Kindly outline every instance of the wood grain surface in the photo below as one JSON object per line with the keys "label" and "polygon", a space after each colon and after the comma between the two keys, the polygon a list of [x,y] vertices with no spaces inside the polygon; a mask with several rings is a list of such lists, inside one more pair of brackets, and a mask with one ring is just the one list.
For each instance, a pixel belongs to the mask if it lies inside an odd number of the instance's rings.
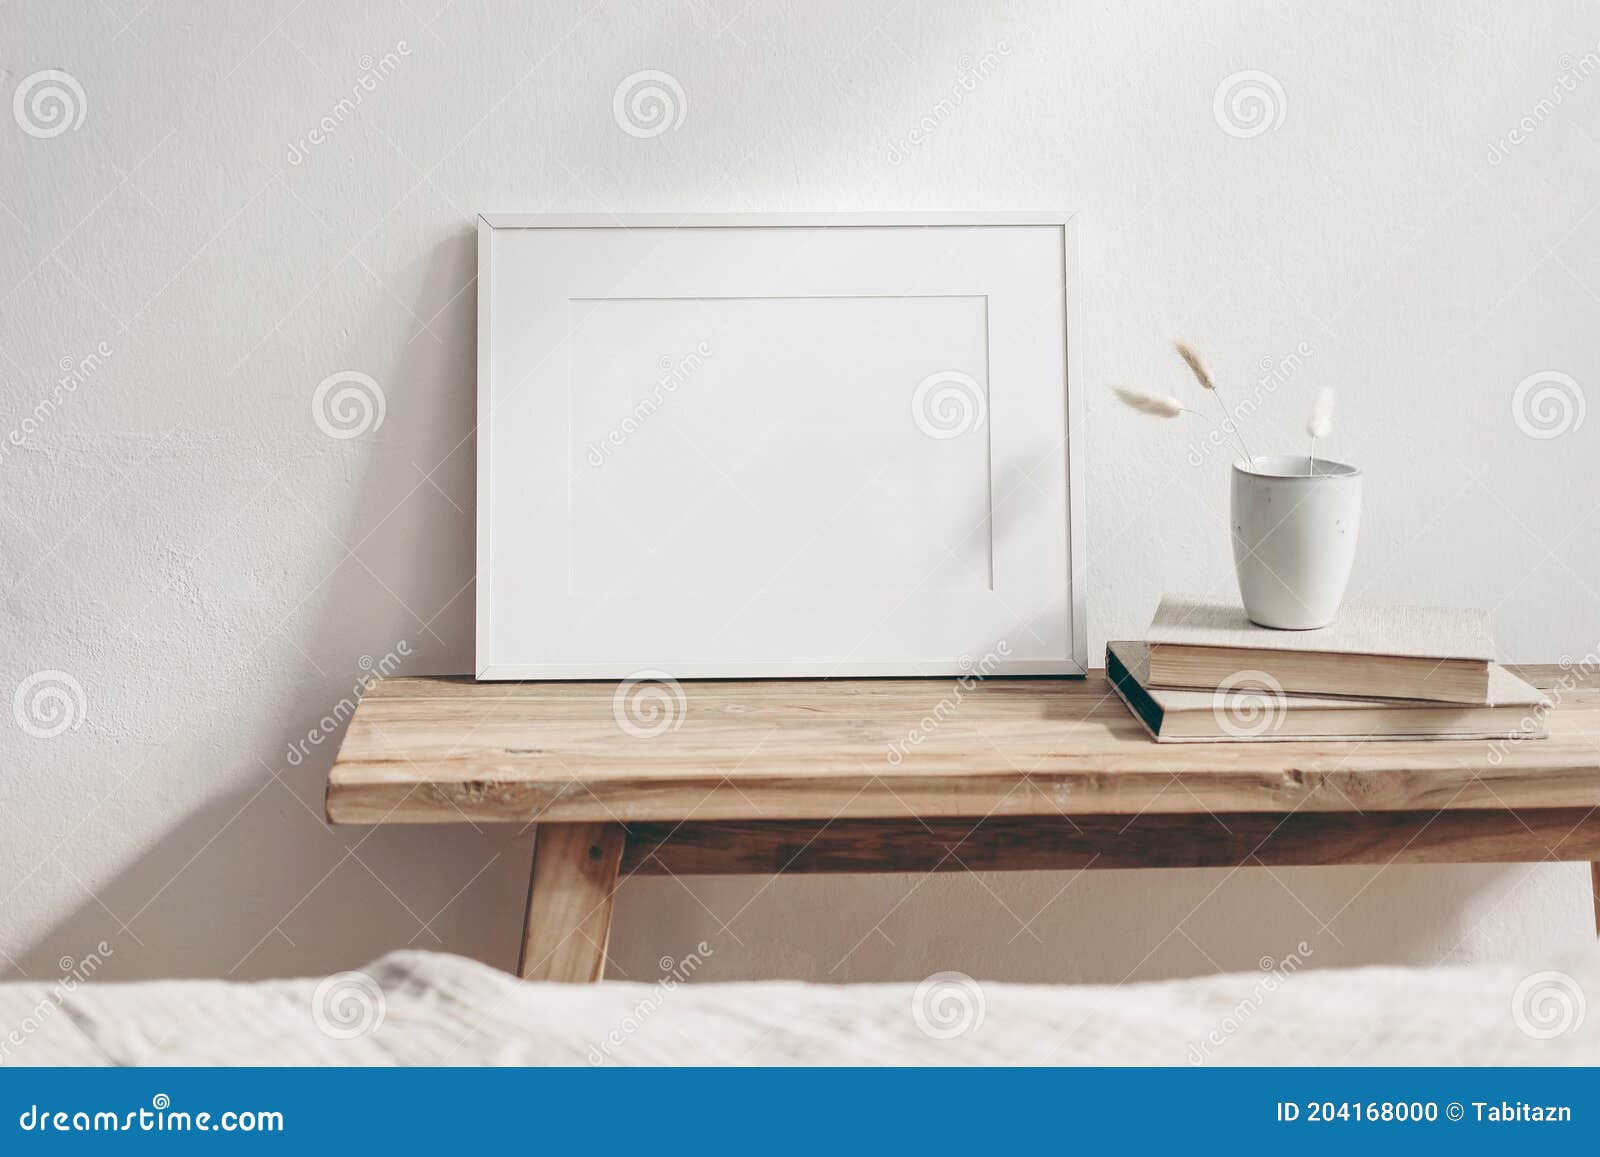
{"label": "wood grain surface", "polygon": [[614,699],[618,685],[606,682],[479,684],[467,677],[386,679],[371,687],[356,711],[328,780],[327,813],[337,824],[824,819],[988,816],[1416,811],[1592,807],[1600,803],[1600,693],[1580,669],[1518,668],[1551,698],[1550,738],[1536,741],[1350,741],[1267,744],[1156,745],[1097,672],[1084,679],[999,679],[964,683],[950,679],[715,681],[686,682],[663,698],[664,715],[638,725]]}
{"label": "wood grain surface", "polygon": [[569,983],[589,983],[602,979],[620,860],[624,849],[624,832],[619,826],[604,823],[542,824],[537,832],[518,970],[521,978]]}
{"label": "wood grain surface", "polygon": [[1147,814],[1139,816],[996,816],[982,819],[788,821],[652,822],[629,825],[622,872],[647,875],[971,871],[1431,863],[1585,861],[1600,858],[1600,810],[1574,808],[1496,811],[1233,813],[1213,815]]}

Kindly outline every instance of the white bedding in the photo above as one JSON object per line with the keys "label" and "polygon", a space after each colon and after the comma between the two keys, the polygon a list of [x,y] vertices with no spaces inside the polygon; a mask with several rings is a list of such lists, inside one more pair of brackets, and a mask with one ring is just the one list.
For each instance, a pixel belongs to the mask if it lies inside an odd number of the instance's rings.
{"label": "white bedding", "polygon": [[577,987],[526,983],[479,963],[446,955],[407,951],[389,954],[361,971],[330,978],[249,983],[180,981],[84,985],[69,993],[45,984],[0,984],[0,1060],[7,1064],[299,1064],[1154,1064],[1600,1064],[1600,1011],[1587,1009],[1587,995],[1600,996],[1600,948],[1548,965],[1521,967],[1278,971],[1115,986],[1048,986],[969,982],[953,976],[933,983],[829,986],[785,982],[665,985],[619,983]]}

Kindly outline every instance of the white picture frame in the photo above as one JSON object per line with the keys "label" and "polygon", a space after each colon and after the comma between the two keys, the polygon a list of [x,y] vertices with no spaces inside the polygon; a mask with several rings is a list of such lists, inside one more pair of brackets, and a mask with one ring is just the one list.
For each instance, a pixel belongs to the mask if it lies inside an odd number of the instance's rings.
{"label": "white picture frame", "polygon": [[1084,491],[1074,314],[1078,308],[1075,217],[1071,213],[573,215],[486,213],[479,220],[476,661],[479,679],[684,678],[1086,674]]}

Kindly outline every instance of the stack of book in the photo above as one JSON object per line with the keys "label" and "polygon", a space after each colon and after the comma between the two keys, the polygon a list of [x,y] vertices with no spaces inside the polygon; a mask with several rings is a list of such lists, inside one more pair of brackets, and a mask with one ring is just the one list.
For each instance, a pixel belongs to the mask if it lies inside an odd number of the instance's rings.
{"label": "stack of book", "polygon": [[1307,631],[1272,630],[1251,624],[1238,604],[1198,596],[1164,597],[1143,641],[1108,643],[1105,669],[1116,691],[1158,742],[1278,741],[1341,738],[1382,739],[1543,739],[1549,702],[1538,690],[1495,662],[1488,613],[1462,609],[1368,605],[1346,607],[1330,627]]}

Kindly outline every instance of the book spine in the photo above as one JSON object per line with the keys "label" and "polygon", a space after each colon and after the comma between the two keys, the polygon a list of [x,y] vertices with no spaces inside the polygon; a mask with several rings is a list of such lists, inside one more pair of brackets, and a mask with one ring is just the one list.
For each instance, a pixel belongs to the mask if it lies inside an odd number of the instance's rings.
{"label": "book spine", "polygon": [[1164,713],[1160,706],[1128,671],[1114,651],[1108,646],[1105,658],[1105,666],[1108,679],[1130,710],[1152,736],[1159,740]]}

